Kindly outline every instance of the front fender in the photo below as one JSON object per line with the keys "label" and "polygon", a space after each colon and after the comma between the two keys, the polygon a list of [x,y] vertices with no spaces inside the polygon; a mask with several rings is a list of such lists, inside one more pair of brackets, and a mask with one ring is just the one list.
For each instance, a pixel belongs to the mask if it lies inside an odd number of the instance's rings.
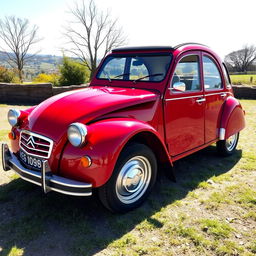
{"label": "front fender", "polygon": [[226,99],[222,115],[220,126],[220,140],[223,140],[228,138],[232,135],[242,130],[245,126],[245,120],[244,115],[245,113],[241,105],[238,100],[231,96]]}
{"label": "front fender", "polygon": [[[106,183],[111,176],[118,158],[122,150],[131,138],[138,134],[145,132],[151,133],[158,138],[168,155],[166,148],[162,139],[156,130],[148,124],[140,121],[128,118],[112,118],[110,119],[102,120],[91,124],[86,127],[88,127],[87,144],[82,148],[78,148],[74,147],[68,142],[64,150],[60,165],[60,173],[65,177],[92,183],[94,187],[99,187]],[[92,165],[86,168],[81,165],[81,157],[86,155],[92,159]]]}

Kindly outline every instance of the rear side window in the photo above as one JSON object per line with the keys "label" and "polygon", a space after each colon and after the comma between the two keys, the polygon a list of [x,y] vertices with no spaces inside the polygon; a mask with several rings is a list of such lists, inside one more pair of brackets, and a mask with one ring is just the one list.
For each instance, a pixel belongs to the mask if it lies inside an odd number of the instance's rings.
{"label": "rear side window", "polygon": [[226,66],[223,64],[223,70],[225,81],[227,86],[230,86],[231,85],[229,76],[227,70]]}
{"label": "rear side window", "polygon": [[221,76],[216,64],[215,63],[212,59],[206,56],[203,56],[203,63],[204,81],[204,86],[206,90],[218,89],[222,88],[222,83]]}

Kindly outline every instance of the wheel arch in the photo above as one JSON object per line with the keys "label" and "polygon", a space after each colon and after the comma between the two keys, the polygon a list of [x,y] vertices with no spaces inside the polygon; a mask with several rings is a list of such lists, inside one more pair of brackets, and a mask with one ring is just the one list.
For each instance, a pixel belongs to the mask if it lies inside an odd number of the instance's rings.
{"label": "wheel arch", "polygon": [[241,131],[245,126],[245,119],[244,117],[245,113],[239,101],[230,95],[226,100],[224,104],[223,110],[220,122],[219,137],[220,140],[224,140],[228,138],[232,135]]}
{"label": "wheel arch", "polygon": [[126,145],[131,143],[135,142],[143,144],[147,146],[152,150],[156,157],[158,161],[159,162],[163,164],[168,163],[171,165],[172,165],[172,163],[168,155],[167,149],[165,147],[162,142],[154,133],[147,131],[143,131],[136,134],[132,137],[129,140]]}
{"label": "wheel arch", "polygon": [[[88,143],[82,148],[75,148],[69,142],[66,146],[64,150],[60,168],[65,176],[82,181],[88,181],[92,183],[94,187],[99,187],[105,184],[111,176],[115,167],[117,160],[124,149],[127,145],[133,142],[138,142],[147,146],[151,149],[160,163],[167,163],[170,167],[172,163],[162,137],[150,124],[142,122],[141,121],[128,118],[112,118],[99,121],[89,125],[88,128]],[[90,157],[92,161],[92,165],[85,170],[81,165],[80,160],[83,155],[86,155]],[[76,165],[76,171],[72,171]]]}

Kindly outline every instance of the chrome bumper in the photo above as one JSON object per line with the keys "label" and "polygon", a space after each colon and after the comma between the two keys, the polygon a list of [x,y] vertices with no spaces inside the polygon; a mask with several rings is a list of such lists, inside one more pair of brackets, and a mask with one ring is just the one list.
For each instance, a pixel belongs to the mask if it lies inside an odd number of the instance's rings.
{"label": "chrome bumper", "polygon": [[52,174],[47,160],[42,161],[43,164],[41,173],[36,171],[31,170],[24,167],[23,166],[18,159],[9,149],[7,144],[3,143],[2,146],[2,159],[3,171],[7,171],[11,169],[15,171],[21,178],[27,181],[35,184],[42,187],[43,192],[46,193],[50,191],[55,191],[64,194],[76,196],[90,196],[92,193],[92,184],[86,183],[81,182],[68,179]]}

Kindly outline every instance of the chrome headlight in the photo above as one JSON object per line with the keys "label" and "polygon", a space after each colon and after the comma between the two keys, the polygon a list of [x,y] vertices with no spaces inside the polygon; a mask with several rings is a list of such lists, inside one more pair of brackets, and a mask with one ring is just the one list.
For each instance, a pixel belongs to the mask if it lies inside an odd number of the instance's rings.
{"label": "chrome headlight", "polygon": [[67,133],[69,142],[74,146],[77,147],[83,146],[85,144],[85,140],[87,133],[87,129],[85,125],[81,123],[72,123],[69,127]]}
{"label": "chrome headlight", "polygon": [[8,112],[8,121],[11,126],[13,126],[17,125],[18,121],[19,116],[20,118],[21,112],[19,110],[15,109],[10,109]]}

